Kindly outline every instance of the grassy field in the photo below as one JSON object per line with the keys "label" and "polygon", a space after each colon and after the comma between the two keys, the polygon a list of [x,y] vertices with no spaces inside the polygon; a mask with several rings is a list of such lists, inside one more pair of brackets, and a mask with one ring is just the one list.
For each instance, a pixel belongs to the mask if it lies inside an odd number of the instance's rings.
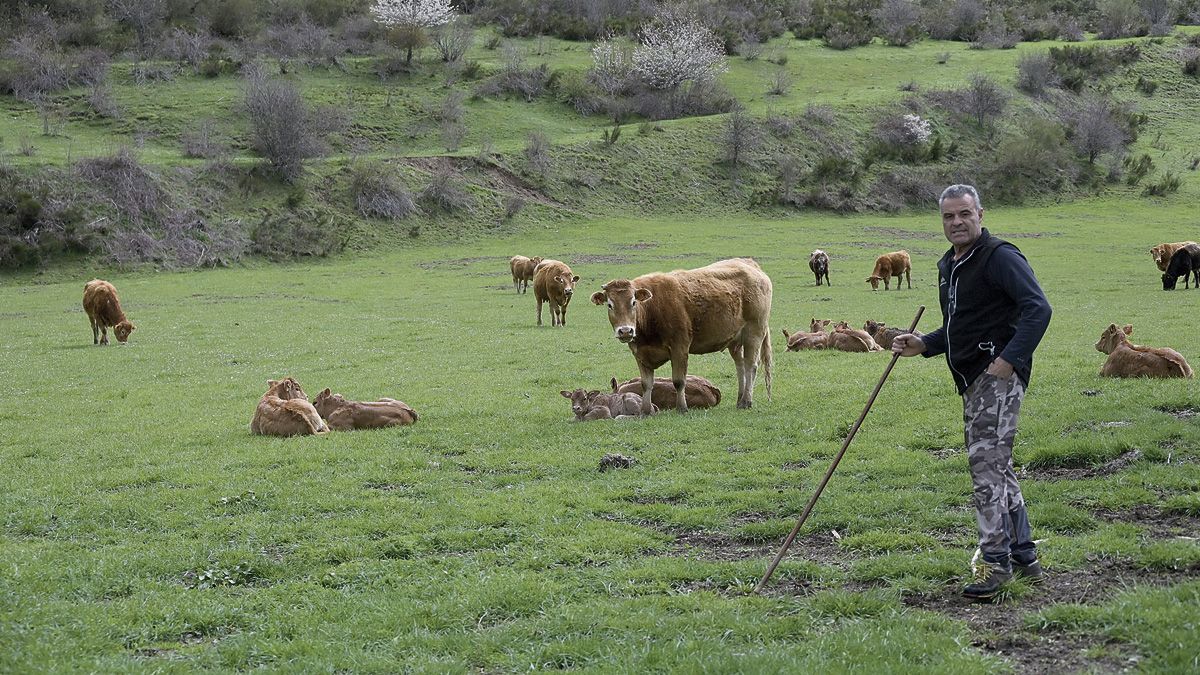
{"label": "grassy field", "polygon": [[[780,328],[800,329],[813,317],[908,324],[920,303],[929,306],[922,328],[937,326],[935,261],[946,246],[934,214],[891,217],[600,219],[534,228],[517,237],[402,250],[312,264],[164,274],[65,269],[5,279],[1,288],[0,494],[0,672],[242,670],[428,672],[529,670],[780,672],[831,670],[962,672],[1107,670],[1188,671],[1197,668],[1200,615],[1200,399],[1195,381],[1114,381],[1097,377],[1104,356],[1091,347],[1108,322],[1134,323],[1137,343],[1173,346],[1199,366],[1198,290],[1163,292],[1146,249],[1156,242],[1198,237],[1183,198],[1160,204],[1126,198],[987,212],[985,225],[1027,253],[1056,311],[1038,356],[1015,453],[1050,581],[1038,589],[1015,582],[997,605],[968,605],[957,596],[975,540],[958,402],[942,361],[901,361],[775,581],[762,597],[748,593],[824,471],[887,361],[886,354],[786,353]],[[754,255],[774,281],[775,390],[769,400],[760,384],[753,411],[736,411],[733,363],[726,355],[693,356],[691,371],[714,380],[726,397],[717,409],[631,421],[573,424],[559,389],[602,388],[609,378],[635,375],[632,358],[586,295],[611,278],[701,264],[732,255]],[[353,398],[399,397],[422,414],[415,427],[294,439],[251,437],[247,424],[268,378],[295,376],[312,396],[327,385]],[[535,300],[512,293],[506,259],[515,253],[559,257],[583,278],[565,328],[534,327]],[[100,272],[116,284],[137,330],[126,346],[94,348],[80,303],[83,281]],[[872,293],[863,281],[876,254],[899,247],[914,255],[913,290]],[[833,287],[815,288],[804,261],[816,246],[831,252]],[[632,469],[600,473],[597,461],[610,451],[637,458]]]}

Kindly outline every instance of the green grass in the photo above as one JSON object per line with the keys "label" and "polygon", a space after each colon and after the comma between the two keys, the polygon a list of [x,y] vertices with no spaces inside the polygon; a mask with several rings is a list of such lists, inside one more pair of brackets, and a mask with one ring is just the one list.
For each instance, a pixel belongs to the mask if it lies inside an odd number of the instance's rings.
{"label": "green grass", "polygon": [[[927,214],[892,218],[808,216],[768,219],[593,220],[538,229],[517,237],[395,251],[316,263],[169,274],[119,274],[78,266],[7,279],[0,289],[4,326],[0,372],[10,388],[0,402],[0,487],[6,504],[0,549],[0,670],[310,669],[521,670],[533,667],[634,670],[804,670],[849,668],[991,671],[1002,662],[968,647],[970,629],[955,616],[908,609],[892,594],[936,593],[965,575],[973,541],[966,460],[960,452],[940,459],[923,448],[961,447],[960,407],[941,360],[900,362],[804,531],[820,538],[837,529],[842,544],[812,561],[801,546],[780,570],[779,584],[812,583],[816,595],[747,596],[770,554],[724,559],[674,545],[680,532],[699,532],[774,549],[802,508],[887,360],[886,354],[784,353],[781,328],[800,329],[813,317],[908,324],[920,302],[930,306],[922,328],[936,326],[934,261],[944,247],[936,220]],[[1104,356],[1091,347],[1107,322],[1132,322],[1136,341],[1200,355],[1193,319],[1200,294],[1162,291],[1146,251],[1152,242],[1180,239],[1188,207],[1109,199],[1041,208],[988,210],[985,225],[1016,242],[1030,258],[1056,310],[1038,357],[1015,451],[1045,560],[1060,575],[1104,558],[1137,569],[1194,576],[1200,564],[1195,541],[1160,539],[1141,523],[1100,524],[1093,511],[1146,506],[1192,515],[1200,469],[1177,458],[1200,454],[1199,422],[1160,411],[1196,405],[1195,381],[1117,381],[1097,377]],[[560,388],[596,387],[634,372],[632,360],[586,294],[612,277],[703,264],[728,254],[755,255],[776,284],[772,326],[777,372],[771,401],[760,386],[753,411],[736,411],[733,364],[726,355],[693,356],[690,368],[721,386],[726,401],[717,409],[624,422],[573,424]],[[293,439],[252,438],[247,423],[267,379],[295,375],[311,395],[327,385],[354,398],[397,397],[416,407],[422,420],[410,428]],[[534,327],[534,300],[511,292],[507,256],[546,254],[569,261],[583,280],[564,329]],[[93,272],[113,280],[137,329],[127,346],[93,348],[80,303],[82,281]],[[1033,459],[1051,454],[1086,468],[1111,459],[1110,452],[1070,454],[1090,443],[1099,448],[1170,446],[1175,461],[1149,454],[1114,475],[1066,481],[1040,481]],[[862,281],[876,253],[903,246],[915,257],[913,290],[872,293]],[[1085,627],[1086,633],[1153,647],[1155,663],[1183,663],[1187,647],[1169,640],[1173,627],[1145,636]],[[833,287],[814,288],[804,260],[818,246],[831,252]],[[633,469],[600,473],[596,464],[606,451],[637,457]],[[1193,623],[1197,607],[1167,593],[1159,602]],[[1010,601],[1017,612],[1038,590],[1017,589]],[[868,228],[884,224],[913,236],[895,240]]]}

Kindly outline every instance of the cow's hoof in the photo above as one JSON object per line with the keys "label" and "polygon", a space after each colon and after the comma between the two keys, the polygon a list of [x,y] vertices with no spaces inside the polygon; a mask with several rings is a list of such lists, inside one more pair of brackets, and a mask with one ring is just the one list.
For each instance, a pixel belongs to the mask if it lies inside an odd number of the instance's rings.
{"label": "cow's hoof", "polygon": [[749,409],[752,407],[752,403],[749,401],[739,401],[737,405],[737,409]]}

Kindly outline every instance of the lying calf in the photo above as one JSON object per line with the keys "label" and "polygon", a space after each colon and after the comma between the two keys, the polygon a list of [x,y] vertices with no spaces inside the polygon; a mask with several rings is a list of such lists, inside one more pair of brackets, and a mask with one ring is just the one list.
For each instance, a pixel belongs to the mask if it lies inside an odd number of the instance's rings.
{"label": "lying calf", "polygon": [[[640,416],[643,400],[641,396],[635,393],[604,394],[597,390],[587,391],[580,389],[572,391],[563,390],[559,393],[564,397],[570,399],[575,417],[575,421],[586,421],[616,418],[630,416]],[[658,412],[659,408],[652,405],[652,412]]]}
{"label": "lying calf", "polygon": [[419,418],[417,412],[402,401],[386,398],[371,402],[349,401],[339,394],[332,394],[330,388],[325,388],[314,401],[315,408],[326,421],[331,429],[342,431],[358,429],[370,429],[414,424]]}
{"label": "lying calf", "polygon": [[[721,401],[721,390],[706,378],[687,374],[685,382],[685,399],[688,407],[701,409],[715,407]],[[676,390],[673,381],[668,378],[654,378],[651,398],[653,405],[659,408],[670,408],[676,406]],[[626,393],[634,393],[640,396],[643,388],[640,378],[634,378],[619,384],[614,376],[610,381],[613,394]]]}
{"label": "lying calf", "polygon": [[323,434],[330,431],[296,380],[287,376],[281,381],[272,380],[268,382],[268,390],[260,399],[251,422],[251,432],[255,434],[287,437],[301,435]]}

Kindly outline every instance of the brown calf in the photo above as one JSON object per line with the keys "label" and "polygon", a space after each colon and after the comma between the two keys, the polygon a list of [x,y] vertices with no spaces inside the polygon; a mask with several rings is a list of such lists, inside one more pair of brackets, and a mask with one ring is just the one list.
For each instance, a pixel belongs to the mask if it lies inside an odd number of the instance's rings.
{"label": "brown calf", "polygon": [[884,349],[876,342],[871,334],[864,330],[852,328],[844,321],[839,321],[835,326],[834,333],[839,333],[848,334],[858,338],[863,341],[871,352],[880,351]]}
{"label": "brown calf", "polygon": [[552,326],[565,326],[566,309],[572,297],[575,285],[579,279],[564,262],[554,260],[545,260],[535,265],[534,282],[534,291],[537,304],[537,325],[542,326],[542,303],[549,303],[552,319]]}
{"label": "brown calf", "polygon": [[[689,408],[708,408],[717,406],[721,399],[721,390],[711,382],[702,377],[687,374],[685,385],[685,398]],[[675,385],[669,378],[655,378],[651,398],[652,403],[659,408],[669,408],[675,405]],[[641,378],[634,378],[619,384],[614,376],[610,381],[613,393],[638,393],[642,391]]]}
{"label": "brown calf", "polygon": [[319,414],[326,420],[331,429],[341,431],[360,429],[371,429],[414,424],[419,418],[416,411],[403,402],[388,397],[372,402],[349,401],[339,394],[334,394],[326,387],[315,400],[314,406]]}
{"label": "brown calf", "polygon": [[788,329],[783,329],[783,333],[787,342],[787,351],[798,351],[808,349],[823,349],[829,346],[829,333],[823,330],[818,330],[810,332],[803,332],[789,333]]}
{"label": "brown calf", "polygon": [[89,318],[93,332],[94,344],[108,345],[107,327],[112,327],[118,342],[126,343],[135,326],[125,318],[114,286],[107,281],[96,279],[86,283],[83,299],[83,307]]}
{"label": "brown calf", "polygon": [[282,380],[268,380],[268,390],[260,399],[251,422],[250,431],[255,434],[287,437],[299,435],[325,434],[329,429],[295,379],[287,377]]}
{"label": "brown calf", "polygon": [[877,290],[879,281],[883,282],[886,290],[890,289],[889,281],[892,276],[897,277],[897,288],[900,289],[900,277],[904,277],[908,284],[908,288],[911,289],[911,280],[910,275],[911,263],[908,251],[902,250],[895,252],[884,254],[877,258],[873,272],[865,281],[871,285],[873,290]]}
{"label": "brown calf", "polygon": [[[575,421],[588,421],[640,415],[643,405],[643,398],[635,393],[621,393],[603,394],[598,390],[586,391],[582,389],[577,389],[573,391],[562,390],[559,394],[571,400],[572,410],[575,415]],[[658,412],[658,406],[652,406],[651,413]]]}
{"label": "brown calf", "polygon": [[537,265],[545,259],[541,256],[537,256],[530,258],[518,255],[510,258],[510,268],[515,288],[517,293],[527,292],[529,283],[534,277],[534,271]]}
{"label": "brown calf", "polygon": [[1127,335],[1131,334],[1133,327],[1128,324],[1119,329],[1116,324],[1110,324],[1095,345],[1096,350],[1109,355],[1100,372],[1100,376],[1122,378],[1148,377],[1153,378],[1193,378],[1193,370],[1182,355],[1173,349],[1167,348],[1157,348],[1135,345],[1127,341]]}

